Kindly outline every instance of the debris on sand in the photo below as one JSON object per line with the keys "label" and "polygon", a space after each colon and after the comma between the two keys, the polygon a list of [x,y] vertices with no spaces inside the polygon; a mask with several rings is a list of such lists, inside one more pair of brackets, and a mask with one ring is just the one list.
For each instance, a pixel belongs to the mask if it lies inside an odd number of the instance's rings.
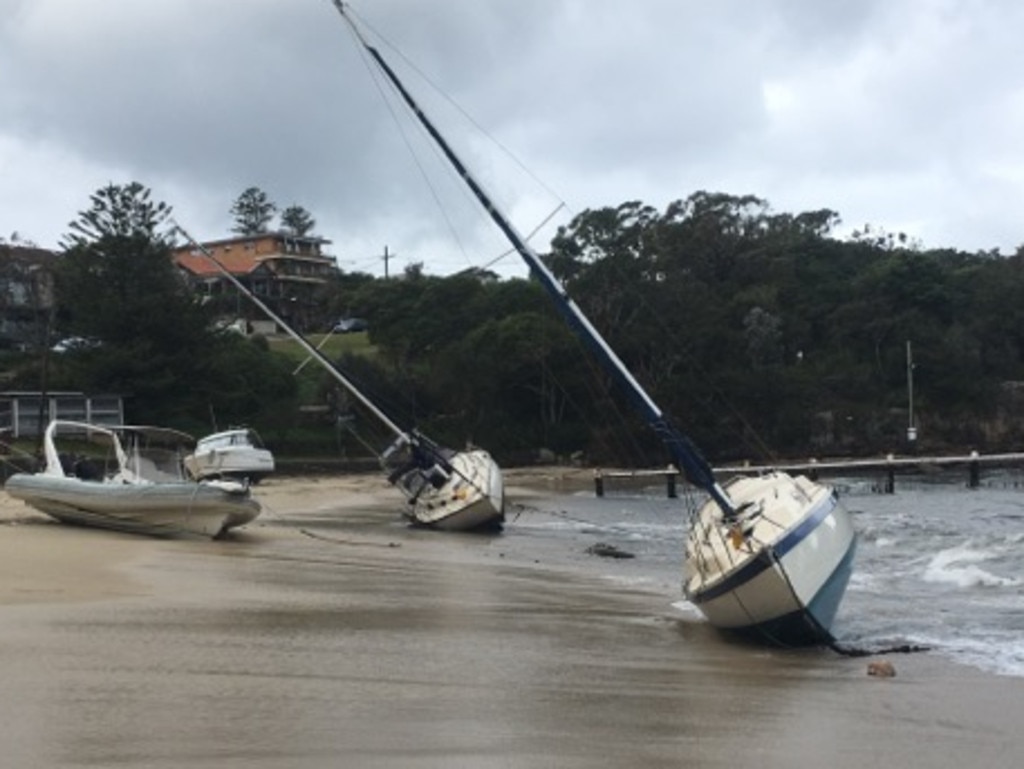
{"label": "debris on sand", "polygon": [[603,557],[621,559],[627,559],[634,558],[635,554],[623,550],[613,545],[602,543],[597,543],[585,549],[587,554]]}

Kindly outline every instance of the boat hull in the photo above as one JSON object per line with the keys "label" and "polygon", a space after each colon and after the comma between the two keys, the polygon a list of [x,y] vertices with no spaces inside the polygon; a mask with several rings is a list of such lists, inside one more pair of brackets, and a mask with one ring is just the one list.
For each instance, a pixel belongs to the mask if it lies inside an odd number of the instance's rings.
{"label": "boat hull", "polygon": [[792,646],[830,643],[832,625],[850,576],[857,540],[850,516],[830,490],[801,477],[793,478],[782,472],[763,477],[739,480],[727,488],[738,509],[749,502],[746,519],[742,512],[737,524],[724,523],[716,505],[709,503],[702,508],[688,537],[684,594],[716,628],[753,636],[779,645]]}
{"label": "boat hull", "polygon": [[501,470],[488,453],[482,449],[455,453],[448,461],[453,469],[447,481],[437,488],[429,487],[420,492],[411,503],[408,515],[415,524],[446,531],[469,531],[489,529],[500,529],[504,521],[504,490]]}
{"label": "boat hull", "polygon": [[9,495],[61,522],[155,536],[182,536],[217,537],[256,518],[260,512],[260,505],[245,488],[235,484],[177,482],[144,484],[120,484],[38,474],[14,474],[4,485]]}
{"label": "boat hull", "polygon": [[213,449],[205,452],[198,452],[185,458],[184,464],[189,476],[197,480],[213,478],[230,478],[248,481],[254,485],[275,471],[274,457],[268,450],[252,449],[243,450]]}
{"label": "boat hull", "polygon": [[249,428],[238,428],[206,436],[198,442],[194,451],[182,459],[187,475],[196,480],[219,478],[239,479],[255,484],[275,471],[275,461],[271,451],[263,447],[258,437]]}

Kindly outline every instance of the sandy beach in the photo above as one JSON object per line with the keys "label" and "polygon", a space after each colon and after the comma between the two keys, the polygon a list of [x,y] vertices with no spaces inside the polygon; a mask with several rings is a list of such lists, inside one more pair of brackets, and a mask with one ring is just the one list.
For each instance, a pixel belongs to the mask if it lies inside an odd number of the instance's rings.
{"label": "sandy beach", "polygon": [[[163,540],[64,526],[0,494],[0,744],[9,767],[717,767],[751,762],[760,767],[1015,767],[1024,764],[1024,679],[990,675],[925,654],[888,657],[898,674],[889,680],[866,675],[869,660],[842,657],[829,650],[780,651],[748,646],[726,639],[700,622],[682,620],[670,604],[679,598],[610,582],[579,568],[564,568],[555,551],[512,552],[505,536],[473,536],[412,530],[399,519],[397,494],[378,476],[270,478],[255,491],[265,510],[259,519],[224,541]],[[509,471],[510,503],[591,484],[586,471]]]}

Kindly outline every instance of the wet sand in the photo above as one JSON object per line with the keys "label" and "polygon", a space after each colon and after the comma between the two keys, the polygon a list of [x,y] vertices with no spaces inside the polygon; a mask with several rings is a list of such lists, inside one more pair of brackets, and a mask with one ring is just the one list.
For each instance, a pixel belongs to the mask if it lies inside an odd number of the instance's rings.
{"label": "wet sand", "polygon": [[[6,767],[714,767],[753,763],[760,767],[1010,767],[1024,764],[1024,681],[959,667],[927,654],[889,658],[898,673],[889,680],[866,675],[869,660],[842,658],[827,650],[777,651],[732,643],[700,622],[681,620],[667,596],[614,584],[579,569],[562,568],[556,552],[513,553],[502,538],[409,530],[397,517],[397,495],[376,475],[344,478],[270,479],[256,489],[265,509],[261,518],[225,541],[157,540],[56,524],[0,493],[0,739]],[[591,482],[588,473],[508,473],[510,502]]]}

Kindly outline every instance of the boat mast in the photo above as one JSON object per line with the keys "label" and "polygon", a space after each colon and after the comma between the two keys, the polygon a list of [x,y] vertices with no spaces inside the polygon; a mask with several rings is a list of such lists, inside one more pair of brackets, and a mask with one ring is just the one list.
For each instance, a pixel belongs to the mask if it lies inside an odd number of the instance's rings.
{"label": "boat mast", "polygon": [[493,220],[527,264],[533,274],[552,297],[561,312],[612,374],[617,377],[669,450],[690,481],[710,494],[726,515],[733,514],[734,506],[716,480],[710,467],[689,439],[670,423],[668,419],[568,294],[565,289],[532,248],[500,211],[415,101],[375,47],[369,44],[347,12],[343,0],[332,0],[333,4],[372,58]]}
{"label": "boat mast", "polygon": [[183,228],[171,218],[172,225],[188,241],[214,264],[224,277],[228,279],[239,291],[250,299],[269,317],[289,334],[310,356],[318,361],[330,374],[404,442],[408,444],[418,443],[414,437],[402,429],[364,395],[360,392],[358,388],[321,353],[318,348],[314,348],[307,340],[276,314],[263,302],[246,287],[204,246],[197,241]]}

